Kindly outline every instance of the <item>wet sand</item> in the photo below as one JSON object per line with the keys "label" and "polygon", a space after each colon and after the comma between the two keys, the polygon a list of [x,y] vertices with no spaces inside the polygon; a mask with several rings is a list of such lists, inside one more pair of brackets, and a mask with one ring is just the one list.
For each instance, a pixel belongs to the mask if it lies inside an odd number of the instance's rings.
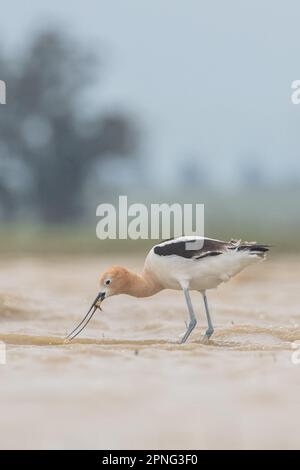
{"label": "wet sand", "polygon": [[296,349],[291,349],[296,341],[300,341],[300,256],[273,256],[271,260],[249,268],[228,283],[208,293],[216,332],[208,345],[202,344],[201,339],[206,327],[201,295],[194,292],[192,296],[199,323],[188,344],[180,345],[176,342],[185,329],[187,314],[183,297],[180,292],[166,291],[148,299],[134,299],[123,295],[103,302],[103,312],[98,311],[86,329],[72,343],[65,343],[64,338],[80,321],[97,293],[97,275],[110,264],[123,263],[139,271],[142,266],[142,257],[133,260],[106,258],[32,258],[1,260],[0,269],[0,340],[6,344],[7,364],[0,366],[0,412],[1,418],[0,449],[22,448],[61,449],[71,448],[126,449],[144,448],[195,449],[300,448],[300,365]]}

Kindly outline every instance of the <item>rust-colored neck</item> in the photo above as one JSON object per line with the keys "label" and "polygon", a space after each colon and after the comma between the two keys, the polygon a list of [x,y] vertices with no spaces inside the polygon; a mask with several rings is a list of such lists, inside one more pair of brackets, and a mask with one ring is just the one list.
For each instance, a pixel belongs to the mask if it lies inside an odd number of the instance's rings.
{"label": "rust-colored neck", "polygon": [[148,271],[144,269],[144,271],[140,274],[135,273],[128,270],[128,279],[126,283],[126,294],[137,297],[145,297],[152,296],[164,288],[161,285]]}

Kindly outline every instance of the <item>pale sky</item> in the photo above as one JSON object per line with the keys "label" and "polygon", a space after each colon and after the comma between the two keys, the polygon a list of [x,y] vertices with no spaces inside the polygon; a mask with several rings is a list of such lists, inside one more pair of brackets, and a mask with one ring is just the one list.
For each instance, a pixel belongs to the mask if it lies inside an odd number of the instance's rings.
{"label": "pale sky", "polygon": [[291,105],[291,81],[300,78],[300,59],[299,55],[300,33],[299,23],[300,3],[296,0],[277,2],[270,0],[237,0],[217,1],[185,0],[51,0],[51,2],[11,0],[1,2],[0,39],[9,45],[19,45],[32,30],[57,21],[69,31],[77,35],[106,53],[106,68],[103,82],[95,99],[107,106],[121,105],[134,113],[145,127],[148,140],[148,153],[154,168],[160,167],[159,175],[162,179],[171,177],[176,168],[175,162],[187,155],[203,155],[209,162],[209,168],[217,184],[235,181],[240,159],[255,155],[271,178],[280,179],[282,175],[300,173],[300,106]]}

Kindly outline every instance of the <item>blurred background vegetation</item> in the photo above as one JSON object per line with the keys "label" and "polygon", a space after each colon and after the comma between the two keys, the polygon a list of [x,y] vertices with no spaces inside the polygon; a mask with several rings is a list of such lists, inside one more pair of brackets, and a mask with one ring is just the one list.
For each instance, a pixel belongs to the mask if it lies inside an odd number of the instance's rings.
{"label": "blurred background vegetation", "polygon": [[[207,236],[219,238],[241,238],[275,244],[277,251],[298,250],[300,229],[298,204],[300,192],[299,186],[300,178],[297,164],[300,145],[294,142],[286,153],[293,156],[285,163],[286,155],[273,153],[264,159],[264,146],[261,141],[247,143],[237,159],[226,164],[226,155],[222,156],[222,146],[218,151],[219,158],[212,158],[218,128],[213,128],[208,136],[203,136],[203,148],[200,134],[197,149],[192,150],[184,133],[181,139],[186,143],[178,147],[179,157],[170,148],[166,152],[162,138],[159,144],[149,117],[127,100],[127,106],[117,100],[103,106],[94,98],[100,93],[103,76],[107,82],[113,78],[113,72],[106,71],[109,63],[114,60],[108,49],[100,42],[89,43],[65,28],[45,22],[41,29],[30,28],[17,47],[5,47],[5,35],[0,48],[0,79],[7,83],[7,104],[0,107],[0,243],[2,256],[14,254],[91,253],[144,250],[154,241],[99,241],[96,237],[96,206],[103,202],[116,203],[120,194],[128,195],[129,203],[194,202],[205,204],[205,232]],[[203,107],[199,98],[199,126],[203,126],[213,110],[217,122],[218,110],[213,102],[211,111]],[[241,121],[234,109],[228,114],[233,124]],[[190,90],[197,101],[198,89]],[[178,140],[178,133],[175,129],[171,139]],[[184,111],[179,107],[175,110],[179,117]],[[169,115],[174,121],[174,109],[170,108]],[[134,68],[138,74],[140,64],[134,63]],[[222,123],[226,132],[228,124],[223,118]],[[194,117],[190,115],[190,125],[194,126]],[[184,65],[178,63],[178,72]],[[274,126],[274,136],[279,127]],[[250,125],[245,119],[244,127]],[[157,51],[153,45],[153,55]],[[275,166],[280,169],[274,173]]]}
{"label": "blurred background vegetation", "polygon": [[21,220],[26,216],[34,221],[49,224],[65,225],[80,220],[84,212],[82,197],[85,184],[102,160],[113,154],[125,157],[133,156],[137,148],[138,138],[134,123],[129,115],[116,112],[108,114],[97,110],[92,116],[82,111],[84,104],[84,95],[97,75],[98,56],[94,54],[60,31],[44,31],[34,37],[29,46],[20,51],[19,55],[11,60],[1,57],[1,75],[8,85],[7,104],[0,114],[1,164],[2,169],[0,182],[1,200],[1,216],[3,221]]}

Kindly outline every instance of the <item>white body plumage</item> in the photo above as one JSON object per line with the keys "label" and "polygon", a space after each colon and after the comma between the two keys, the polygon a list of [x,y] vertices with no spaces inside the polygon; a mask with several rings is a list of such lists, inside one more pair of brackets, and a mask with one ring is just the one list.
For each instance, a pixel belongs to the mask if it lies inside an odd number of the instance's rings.
{"label": "white body plumage", "polygon": [[[203,245],[204,237],[180,237],[174,240],[167,241],[154,246],[150,251],[145,261],[145,269],[152,273],[166,289],[174,289],[179,290],[185,287],[191,290],[203,291],[217,287],[221,283],[227,281],[246,267],[262,259],[261,253],[257,253],[245,250],[241,251],[238,250],[238,242],[236,242],[236,247],[228,249],[225,245],[219,245],[222,249],[222,253],[213,256],[209,255],[209,251],[203,256],[199,257],[193,256],[188,258],[179,254],[161,255],[155,252],[156,247],[164,247],[169,244],[184,243],[189,243],[189,247],[192,248],[190,242],[199,242]],[[206,242],[210,242],[224,244],[220,241],[206,238]]]}

